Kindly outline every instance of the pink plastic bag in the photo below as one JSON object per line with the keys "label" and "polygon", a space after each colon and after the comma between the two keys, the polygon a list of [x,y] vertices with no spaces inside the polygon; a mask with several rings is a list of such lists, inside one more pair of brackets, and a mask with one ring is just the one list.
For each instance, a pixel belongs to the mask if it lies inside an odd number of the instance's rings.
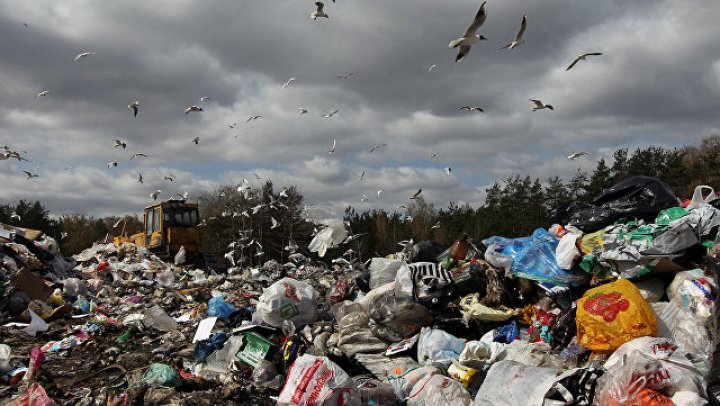
{"label": "pink plastic bag", "polygon": [[8,404],[8,406],[55,406],[56,404],[47,394],[42,386],[34,382],[23,395]]}

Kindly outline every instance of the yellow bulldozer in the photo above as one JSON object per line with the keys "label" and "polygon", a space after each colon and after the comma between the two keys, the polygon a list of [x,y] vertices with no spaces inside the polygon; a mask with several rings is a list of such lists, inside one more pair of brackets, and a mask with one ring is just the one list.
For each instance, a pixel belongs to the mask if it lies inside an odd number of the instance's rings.
{"label": "yellow bulldozer", "polygon": [[172,258],[183,246],[186,252],[186,263],[194,263],[199,264],[202,259],[200,254],[199,207],[197,203],[188,203],[184,200],[168,200],[145,207],[144,212],[144,226],[141,232],[128,236],[124,224],[121,234],[113,239],[113,243],[117,245],[127,242],[146,248],[162,258],[167,259]]}

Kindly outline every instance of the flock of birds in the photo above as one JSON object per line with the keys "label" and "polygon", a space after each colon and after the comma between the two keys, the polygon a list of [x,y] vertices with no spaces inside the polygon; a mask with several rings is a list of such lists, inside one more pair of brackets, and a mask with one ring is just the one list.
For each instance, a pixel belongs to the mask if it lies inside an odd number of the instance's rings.
{"label": "flock of birds", "polygon": [[[449,47],[458,50],[454,61],[458,63],[467,59],[472,47],[488,39],[478,32],[487,19],[487,2],[483,2],[475,15],[474,19],[459,38],[450,41]],[[518,49],[525,43],[524,37],[528,24],[527,15],[523,15],[517,32],[510,42],[495,51]],[[28,161],[26,151],[18,151],[9,146],[3,146],[0,152],[0,160],[15,159],[19,161]],[[184,115],[204,112],[208,102],[212,100],[209,96],[200,96],[198,105],[191,105],[184,109]],[[331,18],[325,10],[325,4],[321,1],[315,1],[315,8],[309,16],[314,20]],[[589,57],[602,56],[601,52],[588,52],[576,56],[566,69],[568,71],[574,68],[580,61],[587,61]],[[530,99],[532,111],[545,110],[554,110],[553,106],[538,99]],[[233,217],[248,217],[257,214],[264,206],[258,205],[249,210],[233,213]],[[141,112],[141,103],[137,99],[127,105],[135,119]],[[471,113],[485,113],[483,106],[465,105],[458,109]],[[86,51],[76,55],[72,60],[77,63],[96,54],[96,51]],[[113,139],[113,148],[125,151],[129,145],[125,140]],[[251,189],[249,180],[243,179],[237,191],[247,195]],[[591,153],[585,151],[577,151],[566,156],[571,161]],[[349,80],[355,76],[356,72],[345,72],[336,76],[337,80]],[[320,115],[327,119],[331,119],[341,111],[337,107]],[[294,76],[280,85],[281,90],[289,89],[297,80]],[[128,160],[146,158],[149,156],[141,151],[128,155]],[[329,154],[334,154],[338,147],[337,139],[333,138],[331,146],[325,151]],[[50,96],[50,90],[45,89],[35,95],[36,100]],[[245,124],[265,118],[261,115],[251,115],[246,119]],[[386,143],[372,145],[369,150],[369,154],[387,146]],[[37,173],[29,171],[22,171],[28,180],[40,177]],[[155,190],[149,195],[154,201],[161,197],[162,190]],[[270,215],[271,229],[279,228],[280,222]],[[172,174],[163,175],[163,181],[174,182],[177,178]],[[267,207],[276,208],[286,206],[280,201],[273,201]],[[109,171],[119,166],[118,161],[111,161],[106,164]],[[298,106],[297,110],[301,116],[309,113],[310,109]],[[409,199],[414,200],[421,196],[423,189],[419,188]],[[191,144],[198,146],[202,140],[197,136],[190,140]],[[170,196],[188,199],[188,192],[177,194]],[[137,182],[143,184],[145,180],[142,173],[138,173]],[[443,169],[447,176],[451,176],[452,168],[448,166]],[[426,71],[431,72],[437,69],[438,64],[432,64]],[[362,194],[361,201],[369,201],[367,194]],[[230,129],[236,128],[238,123],[227,124]],[[358,179],[363,180],[366,174],[364,169]],[[255,240],[251,240],[251,247],[260,244]],[[429,159],[437,159],[437,153],[432,153]],[[285,189],[279,197],[288,197]],[[378,200],[383,190],[377,190]],[[288,251],[294,254],[296,250],[290,249]],[[65,170],[73,170],[71,165]],[[396,210],[406,206],[400,205]],[[262,179],[255,174],[256,179]]]}

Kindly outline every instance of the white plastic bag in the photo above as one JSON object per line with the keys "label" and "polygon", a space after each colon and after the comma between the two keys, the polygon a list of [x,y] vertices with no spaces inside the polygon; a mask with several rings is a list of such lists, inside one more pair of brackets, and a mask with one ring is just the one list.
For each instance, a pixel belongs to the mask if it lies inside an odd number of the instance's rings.
{"label": "white plastic bag", "polygon": [[704,275],[702,270],[697,269],[677,273],[667,290],[668,297],[679,306],[694,313],[707,321],[708,323],[715,300],[717,288],[713,279]]}
{"label": "white plastic bag", "polygon": [[634,398],[641,389],[647,388],[669,394],[671,397],[678,391],[690,391],[704,395],[705,391],[702,374],[693,365],[679,350],[673,339],[661,337],[657,338],[645,336],[629,341],[618,348],[608,359],[604,365],[606,372],[598,381],[596,400],[597,404],[608,404],[613,401],[621,403]]}
{"label": "white plastic bag", "polygon": [[373,289],[394,281],[398,270],[404,263],[403,261],[387,259],[385,258],[378,257],[373,258],[369,266],[370,276],[369,287]]}
{"label": "white plastic bag", "polygon": [[538,406],[542,405],[545,393],[557,377],[555,369],[528,366],[518,362],[505,360],[492,365],[474,401],[474,406]]}
{"label": "white plastic bag", "polygon": [[0,344],[0,372],[4,372],[8,370],[9,370],[9,365],[11,354],[11,347],[5,344]]}
{"label": "white plastic bag", "polygon": [[577,239],[582,237],[582,234],[568,233],[561,237],[556,249],[556,262],[559,267],[565,269],[572,269],[574,262],[582,256],[576,245]]}
{"label": "white plastic bag", "polygon": [[324,257],[327,249],[335,247],[345,240],[348,234],[342,221],[337,219],[327,219],[319,222],[325,227],[317,233],[308,246],[309,252],[317,252],[320,257]]}
{"label": "white plastic bag", "polygon": [[263,321],[275,327],[281,328],[284,320],[292,320],[297,327],[312,323],[317,320],[317,300],[318,294],[312,286],[307,283],[290,278],[284,278],[276,282],[266,289],[260,297],[257,306],[257,311]]}
{"label": "white plastic bag", "polygon": [[712,343],[708,329],[703,325],[704,321],[690,312],[681,308],[673,302],[658,302],[651,305],[657,317],[658,325],[658,335],[662,337],[673,339],[679,347],[681,352],[693,362],[707,362],[712,348]]}
{"label": "white plastic bag", "polygon": [[503,354],[506,344],[497,342],[472,341],[468,341],[460,355],[459,360],[460,364],[469,367],[477,369],[481,369],[484,363],[493,363]]}
{"label": "white plastic bag", "polygon": [[469,406],[473,403],[470,395],[460,382],[443,375],[434,374],[434,375],[425,376],[416,383],[407,399],[407,406]]}
{"label": "white plastic bag", "polygon": [[277,405],[312,405],[335,406],[361,406],[359,391],[355,383],[345,371],[325,357],[318,357],[308,354],[304,354],[296,359],[289,369],[287,380],[278,398]]}
{"label": "white plastic bag", "polygon": [[[712,187],[705,185],[700,185],[695,188],[692,198],[691,203],[686,207],[689,209],[693,208],[697,208],[714,200],[717,199],[717,195]],[[707,194],[704,198],[703,193],[704,189],[707,193]]]}
{"label": "white plastic bag", "polygon": [[176,254],[174,258],[174,263],[175,265],[179,265],[183,264],[186,260],[186,251],[184,247],[185,246],[181,246],[179,250]]}
{"label": "white plastic bag", "polygon": [[406,371],[389,371],[388,378],[388,382],[393,388],[397,399],[405,399],[410,393],[417,382],[428,376],[441,373],[440,369],[430,366],[423,366],[425,367],[416,368]]}
{"label": "white plastic bag", "polygon": [[452,359],[458,359],[465,346],[465,340],[456,337],[441,330],[424,327],[421,330],[418,342],[418,363],[425,365],[432,365],[447,370],[450,364]]}

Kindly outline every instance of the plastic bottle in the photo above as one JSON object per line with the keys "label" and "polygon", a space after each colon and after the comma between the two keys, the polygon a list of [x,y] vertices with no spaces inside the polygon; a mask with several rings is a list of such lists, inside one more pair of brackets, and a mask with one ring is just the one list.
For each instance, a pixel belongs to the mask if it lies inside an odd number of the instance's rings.
{"label": "plastic bottle", "polygon": [[467,243],[468,234],[464,233],[462,237],[456,241],[451,247],[449,251],[449,256],[458,261],[464,260],[466,257],[468,252],[469,246],[468,241]]}

